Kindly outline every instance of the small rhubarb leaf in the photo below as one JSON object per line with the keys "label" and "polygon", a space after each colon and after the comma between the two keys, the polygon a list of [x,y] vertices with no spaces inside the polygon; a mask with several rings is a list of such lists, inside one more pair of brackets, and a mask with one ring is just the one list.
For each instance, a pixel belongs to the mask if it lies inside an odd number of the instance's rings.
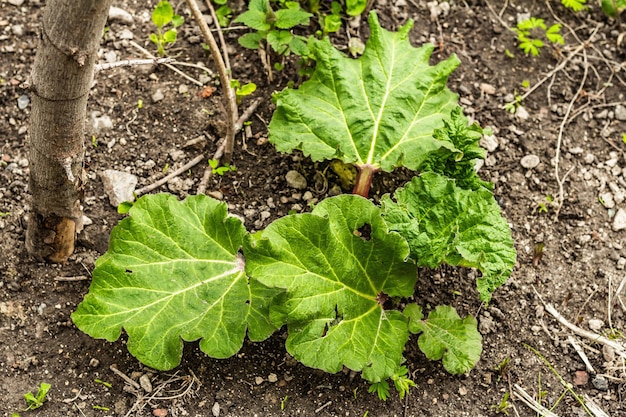
{"label": "small rhubarb leaf", "polygon": [[428,318],[417,323],[417,329],[412,329],[412,333],[421,333],[418,340],[418,346],[428,359],[433,360],[443,359],[443,367],[452,374],[462,374],[472,370],[480,358],[482,350],[482,338],[477,329],[477,320],[469,314],[465,319],[461,319],[454,308],[447,306],[437,306],[435,310],[430,312]]}
{"label": "small rhubarb leaf", "polygon": [[407,244],[397,233],[389,233],[381,217],[379,208],[369,201],[356,195],[342,195],[324,200],[310,213],[287,216],[273,222],[260,235],[256,235],[245,241],[246,272],[264,285],[286,291],[271,306],[271,317],[274,327],[287,323],[289,334],[286,344],[288,352],[305,365],[333,373],[341,370],[344,365],[356,371],[363,371],[363,377],[371,382],[379,382],[392,376],[403,360],[402,353],[408,337],[407,319],[400,312],[383,308],[384,301],[390,297],[406,297],[412,294],[416,280],[415,264],[405,261],[409,253]]}
{"label": "small rhubarb leaf", "polygon": [[455,181],[434,173],[424,173],[394,193],[395,203],[388,195],[381,200],[383,217],[391,230],[398,231],[407,241],[411,249],[411,255],[419,265],[434,268],[443,263],[451,265],[478,268],[483,276],[476,281],[481,300],[488,302],[491,298],[491,293],[504,283],[511,273],[516,259],[516,255],[509,226],[501,214],[500,209],[491,192],[487,189],[466,190],[457,186]]}
{"label": "small rhubarb leaf", "polygon": [[123,328],[128,333],[128,350],[143,363],[158,370],[171,369],[180,363],[183,342],[201,339],[200,348],[211,357],[222,358],[232,356],[241,348],[248,324],[255,327],[250,330],[250,338],[260,340],[269,336],[275,329],[268,322],[268,303],[277,291],[266,288],[259,283],[249,283],[244,271],[244,263],[239,251],[247,232],[239,219],[227,216],[225,204],[205,196],[194,196],[180,202],[172,195],[161,194],[143,196],[129,210],[130,217],[125,218],[113,229],[109,249],[97,262],[89,292],[71,317],[78,328],[93,337],[113,341],[118,339]]}
{"label": "small rhubarb leaf", "polygon": [[431,43],[416,49],[411,44],[408,37],[412,21],[395,32],[386,31],[380,26],[376,14],[372,12],[369,19],[371,36],[366,45],[363,55],[356,59],[349,58],[332,46],[328,39],[311,39],[309,47],[317,65],[312,77],[297,89],[288,88],[274,95],[277,107],[269,126],[269,139],[282,153],[298,149],[315,161],[337,159],[359,166],[367,166],[389,172],[401,165],[416,171],[430,154],[444,146],[455,152],[453,143],[433,137],[434,130],[443,127],[443,121],[456,106],[457,96],[446,87],[447,78],[460,62],[454,55],[432,67],[428,63],[434,47]]}

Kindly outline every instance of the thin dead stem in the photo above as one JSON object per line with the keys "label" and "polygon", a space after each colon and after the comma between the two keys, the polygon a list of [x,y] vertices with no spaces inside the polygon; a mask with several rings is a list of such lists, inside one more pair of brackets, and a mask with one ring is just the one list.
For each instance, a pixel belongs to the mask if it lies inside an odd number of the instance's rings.
{"label": "thin dead stem", "polygon": [[[203,83],[191,77],[172,65],[168,63],[164,63],[165,66],[180,75],[184,78],[198,86],[202,87]],[[152,54],[147,50],[135,42],[131,40],[129,44],[139,50],[145,55],[153,60],[157,60],[158,58]]]}
{"label": "thin dead stem", "polygon": [[195,0],[186,0],[209,48],[213,60],[218,70],[220,81],[224,94],[224,106],[226,111],[227,121],[226,125],[227,129],[225,140],[223,163],[231,163],[234,148],[235,124],[238,118],[238,112],[234,90],[230,85],[231,78],[229,74],[218,46]]}

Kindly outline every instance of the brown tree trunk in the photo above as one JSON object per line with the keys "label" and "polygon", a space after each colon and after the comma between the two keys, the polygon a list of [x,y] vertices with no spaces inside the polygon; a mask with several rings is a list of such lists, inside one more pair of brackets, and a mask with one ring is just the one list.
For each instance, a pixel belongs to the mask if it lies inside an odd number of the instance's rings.
{"label": "brown tree trunk", "polygon": [[29,185],[32,196],[32,205],[27,227],[26,246],[29,253],[39,259],[54,262],[65,262],[73,252],[76,233],[82,226],[82,214],[81,203],[83,194],[84,128],[87,101],[93,77],[93,70],[99,44],[112,0],[48,0],[44,12],[39,44],[31,76],[32,108],[30,130],[30,178]]}

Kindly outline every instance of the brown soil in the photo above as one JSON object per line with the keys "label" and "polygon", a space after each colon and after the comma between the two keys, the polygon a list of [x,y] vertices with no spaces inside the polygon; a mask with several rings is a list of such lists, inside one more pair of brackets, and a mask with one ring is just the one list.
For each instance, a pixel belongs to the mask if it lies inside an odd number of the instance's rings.
{"label": "brown soil", "polygon": [[[571,394],[559,399],[565,388],[529,346],[535,347],[568,384],[585,366],[566,338],[572,334],[544,312],[542,300],[553,304],[569,320],[587,329],[591,318],[602,320],[600,332],[619,335],[626,330],[623,293],[615,295],[626,265],[625,232],[612,230],[613,216],[624,204],[626,163],[621,135],[626,132],[626,122],[618,120],[616,103],[625,104],[625,42],[618,46],[620,30],[593,1],[588,12],[574,14],[552,1],[553,14],[544,1],[451,1],[449,14],[432,21],[425,1],[376,1],[374,6],[384,27],[394,29],[409,17],[417,21],[410,37],[416,46],[432,40],[438,46],[432,62],[456,53],[463,62],[450,81],[451,90],[459,92],[467,114],[494,130],[498,144],[479,173],[495,183],[496,197],[510,223],[518,252],[518,264],[509,282],[495,293],[491,305],[481,307],[472,281],[473,271],[445,268],[421,273],[417,291],[423,305],[452,304],[460,313],[477,315],[484,340],[483,358],[469,375],[449,376],[440,364],[427,361],[411,340],[404,355],[417,385],[403,401],[394,396],[384,403],[367,392],[368,384],[350,372],[329,375],[297,364],[285,352],[280,332],[264,343],[246,343],[240,353],[227,361],[207,358],[194,342],[186,345],[182,364],[172,372],[152,372],[127,353],[124,338],[112,343],[92,339],[75,328],[69,317],[87,291],[95,260],[106,251],[110,230],[121,217],[105,196],[99,173],[106,169],[126,170],[140,177],[139,188],[162,176],[163,167],[177,168],[200,153],[213,154],[222,119],[218,93],[206,100],[199,96],[200,88],[165,68],[119,68],[98,73],[88,109],[110,116],[114,128],[96,134],[96,143],[86,138],[86,165],[90,179],[86,190],[85,213],[93,222],[81,233],[76,253],[66,265],[49,265],[33,262],[24,249],[24,218],[29,210],[27,149],[29,109],[20,110],[16,104],[35,57],[43,1],[28,0],[20,8],[1,0],[0,7],[0,195],[0,410],[5,417],[24,408],[23,394],[48,381],[52,387],[44,407],[21,415],[54,416],[150,416],[167,411],[167,416],[212,416],[218,404],[221,416],[485,416],[498,414],[495,408],[516,383],[535,397],[541,391],[541,402],[561,416],[586,415]],[[260,228],[294,208],[308,209],[301,192],[288,188],[284,176],[290,169],[303,173],[315,198],[327,196],[315,189],[316,172],[324,172],[327,163],[314,163],[299,155],[281,155],[264,139],[272,110],[270,95],[296,76],[291,64],[269,84],[258,56],[237,46],[238,31],[228,33],[234,76],[243,82],[256,82],[262,103],[252,120],[252,137],[238,143],[234,162],[238,170],[214,179],[208,190],[221,192],[233,212],[244,216],[248,229]],[[611,416],[626,415],[623,363],[600,345],[579,339],[597,373],[573,388],[578,394],[590,397]],[[565,47],[546,46],[539,57],[525,57],[504,24],[513,26],[518,12],[544,18],[549,25],[562,18]],[[142,55],[119,36],[130,29],[136,41],[150,50],[149,4],[136,0],[120,0],[115,3],[136,17],[133,25],[112,22],[101,52],[115,52],[120,60]],[[183,61],[210,63],[188,18],[173,54]],[[529,115],[526,120],[502,110],[509,94],[524,93],[523,80],[535,85],[562,62],[565,66],[522,102]],[[565,126],[558,160],[564,198],[558,222],[553,219],[558,206],[545,198],[560,195],[554,167],[560,126],[586,72],[586,82]],[[205,168],[199,164],[169,188],[179,196],[194,192]],[[136,381],[142,374],[150,378],[154,392],[133,389],[109,368],[113,365]],[[383,174],[374,181],[373,197],[392,190],[399,178]],[[533,416],[537,415],[518,400],[510,401],[509,415]],[[530,153],[539,157],[541,163],[533,169],[522,168],[521,159]],[[188,140],[205,135],[208,139],[201,147],[183,148]],[[594,39],[570,59],[570,55],[597,29]],[[150,98],[160,88],[165,98],[156,103]],[[183,67],[189,75],[197,79],[203,71]],[[261,221],[260,211],[269,210],[272,217]],[[334,40],[345,45],[345,31]],[[331,188],[338,178],[326,175]],[[137,110],[137,100],[144,100],[144,108]],[[536,252],[540,244],[545,245],[541,257]],[[63,281],[69,277],[86,277],[77,281]]]}

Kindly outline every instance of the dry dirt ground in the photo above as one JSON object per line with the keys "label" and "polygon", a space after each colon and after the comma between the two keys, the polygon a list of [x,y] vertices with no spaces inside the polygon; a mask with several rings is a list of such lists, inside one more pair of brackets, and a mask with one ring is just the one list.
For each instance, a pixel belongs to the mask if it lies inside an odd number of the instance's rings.
{"label": "dry dirt ground", "polygon": [[[626,233],[620,220],[626,205],[626,162],[622,137],[626,132],[626,79],[624,27],[606,18],[594,0],[588,11],[575,14],[564,9],[558,1],[506,0],[450,0],[449,11],[432,20],[426,1],[374,1],[383,27],[394,29],[411,17],[416,23],[410,38],[416,46],[430,41],[437,45],[433,62],[457,53],[462,63],[451,79],[449,88],[459,93],[466,113],[495,132],[484,144],[490,151],[480,175],[494,182],[498,202],[512,227],[519,260],[509,282],[495,293],[490,306],[480,306],[470,271],[448,268],[421,272],[417,290],[423,304],[452,304],[463,314],[477,315],[485,349],[476,369],[464,376],[448,376],[439,363],[430,363],[411,342],[405,354],[416,385],[403,401],[395,396],[381,403],[359,376],[346,372],[331,376],[302,366],[286,356],[280,332],[264,343],[246,344],[237,356],[227,360],[208,359],[193,342],[186,345],[182,364],[171,373],[148,370],[127,353],[124,338],[114,343],[91,339],[73,326],[69,316],[87,291],[95,260],[107,249],[109,231],[121,217],[105,196],[100,174],[104,169],[119,169],[139,176],[139,188],[160,178],[166,165],[172,170],[202,153],[212,155],[220,128],[219,90],[208,100],[198,96],[203,89],[165,68],[119,68],[98,73],[87,112],[111,121],[110,129],[87,122],[86,167],[89,174],[84,209],[91,222],[80,235],[76,253],[66,265],[44,265],[31,260],[24,249],[24,219],[28,211],[28,156],[29,106],[20,109],[17,99],[29,93],[19,87],[28,77],[34,58],[44,1],[0,0],[0,387],[0,414],[7,417],[18,411],[24,416],[219,416],[491,416],[505,411],[514,416],[538,415],[511,394],[507,407],[497,407],[516,384],[560,416],[587,416],[554,372],[579,395],[591,399],[610,416],[626,416],[625,363],[613,350],[573,334],[545,311],[544,303],[551,303],[566,319],[584,329],[597,331],[623,344],[626,313],[623,284],[626,261]],[[325,172],[330,189],[339,182],[322,163],[314,163],[298,155],[281,155],[264,139],[272,110],[270,95],[296,77],[292,64],[270,84],[257,55],[239,47],[236,41],[242,30],[228,32],[234,76],[243,82],[255,82],[260,88],[241,107],[260,97],[263,102],[251,119],[251,135],[244,142],[240,135],[234,162],[238,170],[212,180],[208,191],[221,193],[233,212],[243,216],[249,229],[262,227],[290,210],[308,210],[307,198],[324,199],[316,172]],[[134,22],[110,21],[101,52],[101,61],[143,57],[128,38],[151,50],[149,11],[156,1],[118,0],[114,4],[131,13]],[[525,57],[509,29],[522,12],[545,19],[548,24],[561,22],[565,45],[544,47],[539,57]],[[181,61],[212,65],[199,44],[198,32],[188,17],[172,53]],[[183,196],[194,193],[205,167],[202,163],[161,189]],[[23,395],[43,382],[52,384],[47,403],[38,410],[25,412]],[[305,191],[290,189],[284,178],[288,170],[298,170],[309,182]],[[382,195],[402,179],[382,174],[374,183],[372,196]],[[528,92],[530,87],[542,83],[523,100],[516,115],[501,109],[505,103]],[[134,381],[149,379],[154,391],[134,388],[110,368],[114,366]],[[199,69],[181,67],[189,76],[211,84],[216,79]],[[595,371],[589,371],[568,340],[569,335],[582,347]],[[352,36],[366,36],[365,24],[352,26]],[[198,145],[185,147],[189,139],[206,138]],[[344,28],[334,43],[345,46]],[[176,7],[185,14],[184,1]]]}

